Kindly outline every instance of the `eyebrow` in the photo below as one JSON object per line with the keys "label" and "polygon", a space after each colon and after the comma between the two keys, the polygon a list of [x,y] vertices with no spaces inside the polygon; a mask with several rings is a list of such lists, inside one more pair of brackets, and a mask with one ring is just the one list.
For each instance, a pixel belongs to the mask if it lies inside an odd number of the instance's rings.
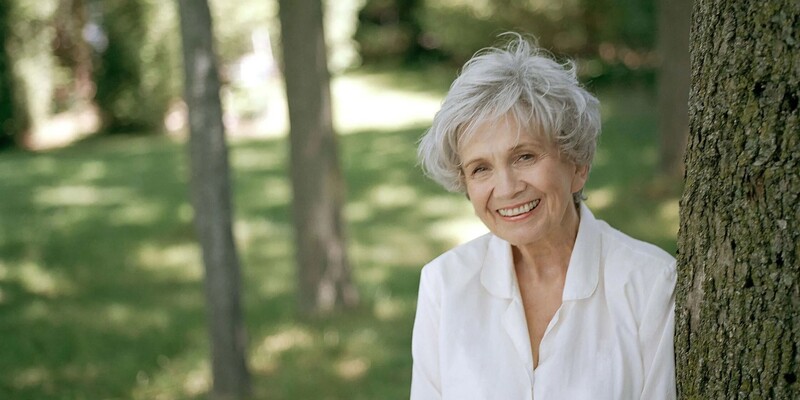
{"label": "eyebrow", "polygon": [[[534,147],[543,152],[545,151],[539,149],[539,144],[534,142],[528,142],[526,143],[519,143],[507,149],[507,153],[512,153],[517,152],[523,149],[526,149],[530,147]],[[461,165],[462,169],[467,167],[474,163],[485,160],[483,156],[479,156],[462,163]]]}

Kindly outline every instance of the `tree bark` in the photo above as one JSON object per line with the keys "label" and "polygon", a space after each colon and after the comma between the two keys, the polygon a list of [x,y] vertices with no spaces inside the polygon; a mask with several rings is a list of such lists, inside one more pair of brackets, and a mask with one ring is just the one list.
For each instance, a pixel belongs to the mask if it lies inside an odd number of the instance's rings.
{"label": "tree bark", "polygon": [[201,245],[205,270],[205,292],[208,310],[208,327],[211,339],[213,384],[212,399],[241,399],[249,395],[250,385],[245,356],[246,344],[246,335],[240,302],[240,277],[239,264],[232,232],[232,212],[227,151],[219,92],[220,84],[213,45],[212,23],[207,0],[180,0],[179,4],[185,75],[185,97],[188,107],[190,134],[189,145],[191,198],[195,213],[195,224]]}
{"label": "tree bark", "polygon": [[290,166],[293,189],[293,212],[296,240],[296,256],[298,264],[298,300],[301,312],[305,314],[328,313],[338,308],[355,306],[358,301],[357,291],[351,281],[341,211],[344,199],[344,183],[337,156],[336,138],[332,124],[330,88],[322,19],[321,0],[280,0],[280,13],[284,69],[291,130],[290,140],[291,148]]}
{"label": "tree bark", "polygon": [[800,76],[800,3],[795,0],[698,0],[693,15],[691,54],[690,134],[686,160],[686,186],[681,202],[678,264],[679,272],[676,306],[676,347],[678,392],[681,399],[796,399],[800,389],[797,379],[800,371],[800,145],[798,106]]}
{"label": "tree bark", "polygon": [[658,85],[659,109],[660,161],[660,172],[664,175],[678,180],[683,176],[684,168],[683,161],[689,127],[688,104],[691,70],[689,52],[689,35],[691,20],[692,0],[660,0],[658,14],[658,44],[660,55],[659,81]]}

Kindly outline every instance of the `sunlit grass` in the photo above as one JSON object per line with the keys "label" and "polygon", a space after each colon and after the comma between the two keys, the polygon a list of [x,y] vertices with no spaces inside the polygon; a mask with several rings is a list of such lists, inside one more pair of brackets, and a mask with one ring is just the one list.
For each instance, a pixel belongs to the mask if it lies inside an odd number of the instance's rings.
{"label": "sunlit grass", "polygon": [[[455,69],[442,67],[430,67],[423,70],[374,69],[358,70],[345,74],[336,75],[331,78],[331,85],[334,125],[338,133],[342,135],[368,130],[396,130],[428,124],[441,104],[443,94],[456,74]],[[226,126],[237,137],[280,137],[288,134],[288,113],[284,83],[278,74],[255,86],[222,91],[226,110]]]}
{"label": "sunlit grass", "polygon": [[[200,254],[192,228],[192,211],[187,199],[185,150],[181,142],[163,137],[113,137],[88,140],[65,149],[38,154],[9,152],[0,154],[0,337],[0,399],[204,399],[211,385]],[[485,232],[463,195],[448,193],[423,177],[416,165],[415,145],[448,83],[423,71],[369,71],[343,77],[334,85],[341,106],[341,157],[348,184],[345,214],[353,272],[362,296],[362,305],[352,312],[327,319],[298,319],[295,310],[294,254],[286,136],[235,141],[231,147],[236,209],[234,228],[243,268],[243,294],[255,399],[407,399],[411,365],[410,343],[420,266],[447,249]],[[603,93],[605,129],[586,192],[595,214],[627,233],[674,252],[677,227],[677,188],[663,188],[654,174],[656,145],[652,95],[637,90],[610,90]],[[385,102],[385,110],[362,108]]]}

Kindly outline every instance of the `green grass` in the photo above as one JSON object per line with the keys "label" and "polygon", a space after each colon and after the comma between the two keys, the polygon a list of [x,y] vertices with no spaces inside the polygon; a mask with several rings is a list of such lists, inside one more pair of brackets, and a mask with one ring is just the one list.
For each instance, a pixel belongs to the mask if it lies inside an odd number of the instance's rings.
{"label": "green grass", "polygon": [[[10,151],[0,156],[0,399],[204,399],[209,387],[208,342],[205,329],[200,258],[191,223],[192,213],[187,201],[185,149],[181,143],[162,137],[112,137],[87,140],[67,148],[38,154]],[[421,125],[351,131],[341,137],[342,160],[348,183],[347,217],[350,255],[363,304],[354,312],[325,319],[307,320],[296,318],[287,165],[288,144],[285,138],[237,141],[231,147],[235,183],[236,235],[244,272],[244,298],[255,399],[407,399],[411,365],[410,344],[419,269],[423,264],[465,238],[462,233],[477,226],[466,198],[445,192],[421,176],[415,165],[415,142],[425,127]],[[603,94],[605,126],[597,160],[587,188],[590,203],[597,215],[624,231],[674,252],[677,226],[677,188],[664,187],[653,173],[656,157],[653,97],[639,90],[616,89]],[[413,82],[413,72],[403,72],[395,85],[386,71],[353,76],[393,90]],[[411,90],[431,91],[431,85],[409,86]],[[446,89],[446,82],[439,84],[439,93]]]}

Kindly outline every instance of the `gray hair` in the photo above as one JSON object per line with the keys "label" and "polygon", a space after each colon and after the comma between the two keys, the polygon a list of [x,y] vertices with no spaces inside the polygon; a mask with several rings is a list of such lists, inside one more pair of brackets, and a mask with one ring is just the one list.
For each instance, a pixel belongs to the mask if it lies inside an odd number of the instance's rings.
{"label": "gray hair", "polygon": [[[509,113],[527,133],[541,135],[558,148],[560,154],[579,166],[590,166],[594,156],[601,125],[598,100],[581,86],[577,80],[575,63],[568,61],[560,65],[529,40],[516,33],[506,33],[512,38],[504,48],[489,48],[480,51],[465,64],[460,74],[452,84],[448,93],[430,128],[419,142],[418,157],[425,174],[451,192],[465,192],[465,185],[458,153],[458,144],[472,136],[475,127],[487,122],[496,121]],[[583,199],[581,191],[573,195],[576,203]]]}

